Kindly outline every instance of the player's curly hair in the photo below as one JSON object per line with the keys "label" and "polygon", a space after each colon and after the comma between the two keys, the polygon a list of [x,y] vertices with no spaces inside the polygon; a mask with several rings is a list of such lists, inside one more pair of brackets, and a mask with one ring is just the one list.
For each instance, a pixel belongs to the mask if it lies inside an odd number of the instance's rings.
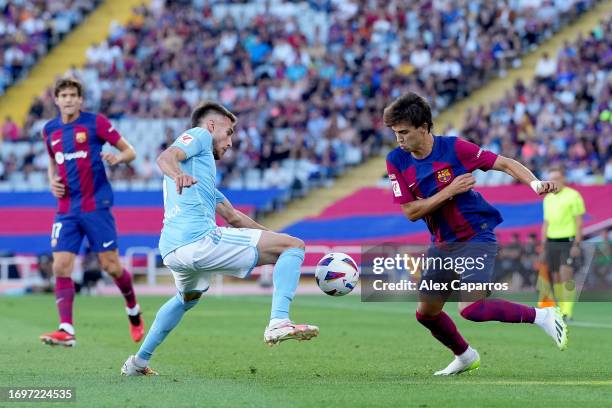
{"label": "player's curly hair", "polygon": [[83,97],[83,86],[81,82],[77,79],[73,77],[65,77],[57,80],[54,87],[54,96],[57,97],[61,91],[67,88],[76,88],[78,97]]}
{"label": "player's curly hair", "polygon": [[430,133],[433,126],[431,110],[430,106],[424,98],[413,92],[408,92],[395,100],[384,109],[383,116],[384,124],[388,127],[395,126],[401,124],[407,124],[416,128],[426,124]]}
{"label": "player's curly hair", "polygon": [[218,103],[209,101],[204,101],[197,106],[193,111],[191,115],[191,126],[195,127],[199,126],[201,119],[211,112],[217,113],[230,119],[232,123],[236,123],[237,119],[235,115],[222,105]]}

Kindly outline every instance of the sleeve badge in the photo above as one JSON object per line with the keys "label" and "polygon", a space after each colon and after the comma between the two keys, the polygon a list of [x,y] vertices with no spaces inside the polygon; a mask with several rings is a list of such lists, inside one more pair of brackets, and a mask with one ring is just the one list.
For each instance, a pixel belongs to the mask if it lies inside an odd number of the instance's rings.
{"label": "sleeve badge", "polygon": [[194,137],[186,133],[185,133],[178,138],[178,142],[186,146],[187,146],[193,141]]}

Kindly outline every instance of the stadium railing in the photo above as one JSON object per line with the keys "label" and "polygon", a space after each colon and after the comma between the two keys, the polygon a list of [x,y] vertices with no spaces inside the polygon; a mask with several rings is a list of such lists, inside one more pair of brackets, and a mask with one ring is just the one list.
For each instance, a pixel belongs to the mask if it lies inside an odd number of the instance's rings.
{"label": "stadium railing", "polygon": [[[159,276],[171,276],[170,271],[160,263],[159,249],[145,246],[128,247],[122,257],[122,263],[130,273],[136,276],[144,276],[148,285],[152,286],[157,285]],[[4,284],[11,283],[14,287],[38,278],[37,273],[37,257],[31,256],[18,255],[16,256],[0,257],[0,283]],[[307,245],[306,252],[307,256],[301,271],[307,274],[313,274],[319,259],[328,253],[337,252],[343,252],[360,261],[364,247],[356,245]],[[612,231],[612,217],[602,222],[584,228],[583,233],[586,241],[595,239],[604,231]],[[262,266],[254,269],[251,275],[263,282],[271,280],[272,266]],[[75,265],[75,278],[80,277],[82,256],[78,256]],[[19,279],[13,279],[9,278],[11,265],[17,268]]]}
{"label": "stadium railing", "polygon": [[[126,268],[133,276],[145,273],[147,278],[147,284],[152,285],[156,284],[157,275],[163,273],[157,267],[157,258],[160,254],[159,250],[160,249],[140,246],[138,247],[131,247],[126,250],[123,261],[123,264]],[[142,266],[140,265],[136,265],[134,261],[137,254],[144,254],[146,257],[146,265]],[[162,271],[166,271],[165,275],[170,275],[170,271],[166,268],[161,268]]]}
{"label": "stadium railing", "polygon": [[[157,285],[159,276],[171,276],[170,271],[159,264],[159,249],[142,246],[128,248],[122,258],[122,263],[129,272],[137,276],[145,276],[147,285]],[[0,257],[0,283],[6,284],[10,281],[13,284],[25,283],[36,277],[37,256],[11,256],[9,257]],[[358,258],[362,250],[361,246],[330,246],[315,245],[307,247],[306,251],[309,257],[303,267],[303,272],[310,274],[314,273],[318,259],[331,252],[343,252]],[[251,276],[260,278],[264,280],[271,278],[272,268],[268,266],[256,267]],[[19,279],[9,279],[9,268],[13,265],[17,267]],[[78,256],[75,265],[75,278],[79,276],[82,257]]]}
{"label": "stadium railing", "polygon": [[9,268],[14,264],[18,269],[21,280],[28,281],[34,278],[34,273],[35,269],[31,266],[37,264],[37,257],[33,256],[13,256],[9,257],[0,257],[0,282],[5,282],[5,283],[9,281]]}

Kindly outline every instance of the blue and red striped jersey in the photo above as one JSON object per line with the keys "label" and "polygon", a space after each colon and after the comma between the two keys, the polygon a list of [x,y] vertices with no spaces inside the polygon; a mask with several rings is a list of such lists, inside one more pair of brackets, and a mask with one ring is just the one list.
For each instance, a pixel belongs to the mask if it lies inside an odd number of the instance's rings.
{"label": "blue and red striped jersey", "polygon": [[[457,137],[435,136],[432,151],[425,159],[416,159],[411,154],[398,147],[390,152],[387,157],[387,168],[392,187],[394,203],[405,204],[415,200],[429,198],[449,185],[455,177],[479,169],[486,171],[493,167],[497,155],[463,139]],[[483,232],[492,231],[494,227],[503,221],[501,214],[476,191],[471,190],[454,197],[435,211],[424,217],[434,242],[455,242],[466,241]]]}
{"label": "blue and red striped jersey", "polygon": [[42,133],[50,158],[56,162],[59,176],[66,187],[66,194],[58,200],[58,213],[79,212],[88,212],[112,206],[113,202],[113,195],[110,183],[107,178],[103,161],[100,155],[103,145],[108,142],[115,146],[121,137],[105,116],[88,112],[80,112],[79,116],[75,121],[65,124],[59,116],[45,124]]}

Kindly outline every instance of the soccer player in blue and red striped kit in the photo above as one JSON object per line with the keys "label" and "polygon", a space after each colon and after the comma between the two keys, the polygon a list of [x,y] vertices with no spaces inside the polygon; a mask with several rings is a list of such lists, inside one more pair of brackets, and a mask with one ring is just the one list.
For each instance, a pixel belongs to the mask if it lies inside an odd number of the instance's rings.
{"label": "soccer player in blue and red striped kit", "polygon": [[[131,275],[120,265],[116,228],[110,209],[113,203],[113,193],[105,171],[104,160],[112,166],[133,161],[136,156],[134,149],[112,126],[104,115],[80,111],[83,101],[83,88],[81,83],[73,78],[64,78],[57,81],[54,90],[55,102],[59,109],[59,115],[45,124],[42,133],[50,158],[48,174],[52,192],[58,199],[58,207],[52,228],[51,243],[53,254],[53,272],[56,279],[55,290],[60,322],[58,330],[40,336],[41,341],[46,344],[73,347],[76,343],[73,321],[73,305],[75,290],[71,277],[75,259],[86,235],[93,252],[97,253],[102,269],[109,273],[125,298],[131,337],[136,343],[143,337],[144,327],[140,307],[137,303]],[[107,142],[118,149],[119,153],[102,152],[102,147]]]}
{"label": "soccer player in blue and red striped kit", "polygon": [[[460,138],[433,135],[431,108],[420,95],[410,92],[397,99],[384,110],[384,124],[394,131],[399,146],[387,155],[387,167],[395,203],[399,204],[407,218],[413,221],[424,219],[432,236],[433,243],[427,256],[457,259],[466,255],[481,256],[483,268],[477,273],[459,273],[455,270],[425,268],[420,279],[442,283],[456,280],[462,283],[491,282],[497,245],[493,229],[502,222],[501,214],[473,189],[475,182],[471,172],[477,169],[503,171],[523,183],[531,186],[535,193],[544,194],[557,191],[554,182],[538,180],[531,171],[515,160],[481,149],[476,145]],[[476,322],[493,321],[536,324],[551,336],[561,351],[567,347],[567,328],[558,309],[554,308],[540,309],[500,299],[487,298],[487,290],[469,292],[461,291],[459,306],[461,317]],[[422,289],[419,294],[416,318],[424,326],[429,329],[434,337],[454,353],[455,359],[444,369],[434,375],[451,375],[474,370],[480,366],[480,356],[461,335],[451,318],[442,310],[451,291]]]}

